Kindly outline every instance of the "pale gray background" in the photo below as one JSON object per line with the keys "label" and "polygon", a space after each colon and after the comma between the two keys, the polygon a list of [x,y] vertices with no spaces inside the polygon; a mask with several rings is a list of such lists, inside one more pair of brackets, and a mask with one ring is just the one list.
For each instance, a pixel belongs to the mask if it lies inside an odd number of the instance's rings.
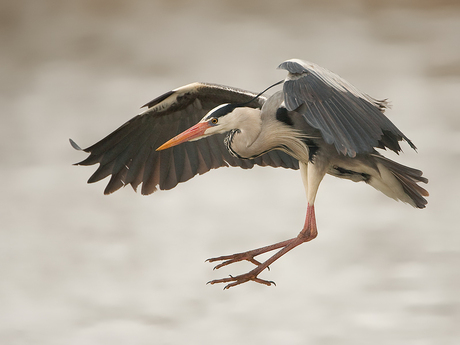
{"label": "pale gray background", "polygon": [[[0,344],[437,344],[458,344],[460,340],[460,247],[458,181],[460,162],[460,7],[458,1],[242,1],[43,1],[2,1],[0,5],[0,130],[1,177],[0,218]],[[419,148],[418,155],[406,145],[398,161],[422,169],[430,180],[428,209],[420,211],[389,199],[367,186],[327,177],[321,186],[316,204],[319,238],[292,251],[261,276],[278,283],[270,288],[252,283],[227,291],[204,282],[249,270],[250,264],[239,264],[215,272],[205,258],[251,249],[297,235],[304,221],[305,199],[299,172],[261,167],[248,172],[234,168],[212,171],[172,190],[144,197],[127,188],[109,196],[101,195],[106,182],[86,186],[86,180],[96,167],[75,167],[71,165],[87,156],[70,148],[69,136],[86,148],[135,115],[139,106],[166,91],[194,81],[215,82],[257,91],[285,77],[285,72],[274,69],[280,62],[293,57],[309,60],[329,68],[376,98],[389,98],[394,106],[387,114]]]}

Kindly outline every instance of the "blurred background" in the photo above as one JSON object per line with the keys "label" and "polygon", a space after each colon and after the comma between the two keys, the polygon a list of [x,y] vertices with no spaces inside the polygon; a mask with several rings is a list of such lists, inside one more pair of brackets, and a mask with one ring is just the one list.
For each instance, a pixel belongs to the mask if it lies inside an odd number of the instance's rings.
{"label": "blurred background", "polygon": [[[460,340],[460,236],[459,225],[460,113],[460,3],[456,0],[379,0],[187,1],[112,1],[4,0],[0,2],[0,178],[3,182],[0,195],[0,344],[254,344],[458,344]],[[140,106],[164,92],[195,81],[214,82],[259,92],[286,75],[275,67],[288,58],[302,58],[329,68],[375,98],[389,98],[393,106],[386,114],[418,147],[418,155],[404,144],[405,155],[386,155],[404,164],[421,169],[430,180],[427,188],[430,192],[428,208],[420,211],[392,200],[365,185],[326,177],[320,188],[316,204],[319,238],[287,254],[260,277],[276,281],[276,288],[250,283],[228,291],[204,284],[210,280],[246,272],[252,266],[242,263],[214,271],[206,258],[252,249],[293,237],[302,228],[306,206],[299,172],[261,167],[248,171],[227,167],[199,176],[173,190],[144,197],[127,188],[107,197],[102,194],[106,181],[87,186],[86,181],[95,168],[71,166],[87,156],[68,145],[69,136],[84,148],[92,144],[138,113]]]}

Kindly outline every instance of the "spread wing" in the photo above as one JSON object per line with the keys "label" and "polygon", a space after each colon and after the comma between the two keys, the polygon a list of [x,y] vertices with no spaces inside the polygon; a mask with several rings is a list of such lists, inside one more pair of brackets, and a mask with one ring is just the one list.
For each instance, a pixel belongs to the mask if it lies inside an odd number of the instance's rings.
{"label": "spread wing", "polygon": [[[214,84],[194,83],[168,92],[146,104],[147,110],[131,119],[106,137],[83,151],[90,153],[89,157],[76,165],[91,165],[99,163],[99,167],[89,179],[88,183],[96,182],[110,175],[112,175],[104,193],[109,194],[128,184],[135,189],[142,183],[141,194],[149,194],[159,189],[165,190],[173,188],[180,182],[186,181],[194,176],[222,166],[238,166],[246,169],[258,165],[298,169],[298,161],[281,151],[272,151],[254,159],[249,160],[235,158],[229,153],[224,144],[224,134],[218,134],[197,141],[187,142],[164,151],[154,151],[163,143],[200,121],[205,114],[222,103],[240,103],[249,102],[257,94],[242,90]],[[261,108],[265,101],[264,97],[260,96],[247,105],[256,108]],[[75,149],[80,149],[78,145],[71,140],[71,144]]]}
{"label": "spread wing", "polygon": [[417,148],[383,113],[386,107],[386,101],[379,101],[361,92],[339,76],[315,64],[295,59],[282,63],[279,68],[286,69],[289,73],[283,87],[285,106],[290,111],[295,110],[303,115],[308,124],[320,130],[325,141],[329,144],[333,144],[340,153],[353,157],[359,153],[372,152],[373,148],[388,148],[398,153],[401,149],[398,141],[405,140],[413,149]]}

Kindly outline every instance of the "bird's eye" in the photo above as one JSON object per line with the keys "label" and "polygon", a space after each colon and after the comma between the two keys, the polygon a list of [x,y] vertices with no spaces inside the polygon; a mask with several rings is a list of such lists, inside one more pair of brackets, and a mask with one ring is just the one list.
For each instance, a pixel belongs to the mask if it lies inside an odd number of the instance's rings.
{"label": "bird's eye", "polygon": [[218,119],[216,118],[212,118],[211,121],[212,124],[217,124],[218,123]]}

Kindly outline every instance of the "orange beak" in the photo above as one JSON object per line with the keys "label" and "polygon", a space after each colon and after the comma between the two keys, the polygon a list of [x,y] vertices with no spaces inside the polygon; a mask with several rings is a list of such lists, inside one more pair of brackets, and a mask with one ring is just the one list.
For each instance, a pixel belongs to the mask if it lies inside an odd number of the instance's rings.
{"label": "orange beak", "polygon": [[191,140],[198,139],[204,135],[205,130],[212,126],[207,122],[199,122],[199,123],[179,134],[162,145],[155,150],[158,151],[166,149]]}

